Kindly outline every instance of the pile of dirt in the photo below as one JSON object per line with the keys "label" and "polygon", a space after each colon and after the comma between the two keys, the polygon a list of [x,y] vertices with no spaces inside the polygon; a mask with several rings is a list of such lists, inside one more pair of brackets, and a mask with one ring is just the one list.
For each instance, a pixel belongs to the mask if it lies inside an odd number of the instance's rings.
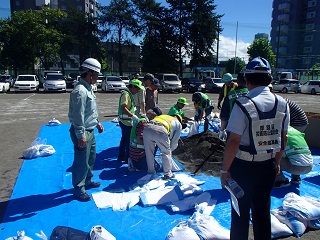
{"label": "pile of dirt", "polygon": [[179,142],[177,149],[171,154],[184,165],[187,171],[192,173],[199,174],[203,173],[207,175],[220,176],[220,172],[221,164],[223,160],[223,156],[225,147],[225,143],[218,138],[218,134],[208,130],[205,132],[194,135]]}

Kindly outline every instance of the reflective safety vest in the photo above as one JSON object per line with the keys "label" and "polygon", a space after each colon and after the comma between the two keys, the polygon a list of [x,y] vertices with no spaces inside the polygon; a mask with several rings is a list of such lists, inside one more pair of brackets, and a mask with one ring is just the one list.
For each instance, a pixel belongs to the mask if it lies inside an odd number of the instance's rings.
{"label": "reflective safety vest", "polygon": [[147,121],[147,118],[139,118],[138,122],[135,124],[133,124],[133,126],[131,130],[130,137],[130,147],[137,149],[145,150],[144,149],[144,145],[142,144],[138,144],[137,141],[137,136],[136,131],[138,123],[140,123],[142,121]]}
{"label": "reflective safety vest", "polygon": [[134,104],[134,100],[132,95],[130,91],[126,89],[124,90],[123,90],[119,99],[118,110],[118,114],[120,119],[123,120],[130,120],[132,119],[131,116],[126,115],[128,114],[123,113],[121,106],[121,102],[120,104],[121,99],[124,94],[128,94],[130,98],[131,102],[131,107],[130,105],[129,110],[133,115],[135,110]]}
{"label": "reflective safety vest", "polygon": [[205,107],[207,107],[211,106],[211,102],[210,101],[211,101],[208,95],[207,95],[203,93],[201,93],[201,100],[199,106],[199,108],[197,109],[202,110],[203,102],[209,100],[209,105],[207,106]]}
{"label": "reflective safety vest", "polygon": [[305,134],[297,130],[290,126],[289,125],[288,134],[288,138],[287,145],[285,151],[285,157],[287,158],[292,155],[299,154],[311,154],[311,152],[304,138]]}
{"label": "reflective safety vest", "polygon": [[241,96],[242,96],[248,93],[248,89],[246,87],[244,88],[238,89],[238,88],[234,90],[231,90],[228,94],[229,103],[230,111],[230,113],[234,105],[234,101]]}
{"label": "reflective safety vest", "polygon": [[240,145],[239,148],[242,151],[248,152],[252,155],[262,153],[274,153],[279,151],[284,148],[283,133],[283,129],[285,118],[286,112],[286,108],[287,104],[285,100],[274,95],[275,97],[275,102],[274,106],[272,110],[268,112],[262,112],[257,108],[255,103],[248,96],[244,96],[239,98],[234,101],[241,109],[245,114],[249,121],[249,130],[250,146],[246,146]]}
{"label": "reflective safety vest", "polygon": [[161,116],[156,116],[152,121],[160,123],[167,129],[169,135],[171,128],[171,124],[172,120],[174,120],[177,118],[167,115],[159,115]]}
{"label": "reflective safety vest", "polygon": [[223,97],[226,97],[230,91],[235,90],[237,86],[237,84],[236,83],[232,83],[231,82],[232,86],[229,92],[228,91],[228,87],[225,83],[223,86],[224,90],[223,88],[224,94],[223,92]]}

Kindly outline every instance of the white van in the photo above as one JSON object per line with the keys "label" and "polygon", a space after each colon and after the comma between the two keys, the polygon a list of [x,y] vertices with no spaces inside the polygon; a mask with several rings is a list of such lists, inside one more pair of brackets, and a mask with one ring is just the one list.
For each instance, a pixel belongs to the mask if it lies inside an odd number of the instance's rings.
{"label": "white van", "polygon": [[182,86],[181,82],[179,78],[176,74],[170,74],[164,73],[166,74],[157,74],[156,78],[157,77],[159,81],[161,86],[160,85],[159,90],[166,91],[172,91],[181,92],[182,90]]}

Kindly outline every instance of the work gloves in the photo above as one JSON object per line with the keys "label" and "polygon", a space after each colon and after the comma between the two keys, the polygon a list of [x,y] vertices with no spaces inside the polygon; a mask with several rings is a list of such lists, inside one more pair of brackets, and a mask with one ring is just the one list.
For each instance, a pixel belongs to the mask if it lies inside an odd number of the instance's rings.
{"label": "work gloves", "polygon": [[227,134],[226,130],[220,130],[219,135],[219,139],[222,141],[226,141],[227,135]]}

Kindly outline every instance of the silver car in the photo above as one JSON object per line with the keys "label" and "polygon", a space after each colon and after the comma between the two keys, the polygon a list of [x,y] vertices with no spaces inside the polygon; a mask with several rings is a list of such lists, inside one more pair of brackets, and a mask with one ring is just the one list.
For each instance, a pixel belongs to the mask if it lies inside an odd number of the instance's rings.
{"label": "silver car", "polygon": [[296,93],[300,92],[300,84],[298,80],[292,79],[282,79],[278,81],[277,81],[272,84],[272,91],[276,91],[285,93],[292,92],[296,92]]}
{"label": "silver car", "polygon": [[101,90],[106,92],[110,91],[114,91],[119,92],[125,89],[126,87],[125,83],[124,83],[120,77],[116,76],[107,76],[102,82],[101,86]]}
{"label": "silver car", "polygon": [[43,86],[45,92],[52,91],[59,91],[66,92],[66,78],[60,73],[47,73],[47,74],[44,81]]}

